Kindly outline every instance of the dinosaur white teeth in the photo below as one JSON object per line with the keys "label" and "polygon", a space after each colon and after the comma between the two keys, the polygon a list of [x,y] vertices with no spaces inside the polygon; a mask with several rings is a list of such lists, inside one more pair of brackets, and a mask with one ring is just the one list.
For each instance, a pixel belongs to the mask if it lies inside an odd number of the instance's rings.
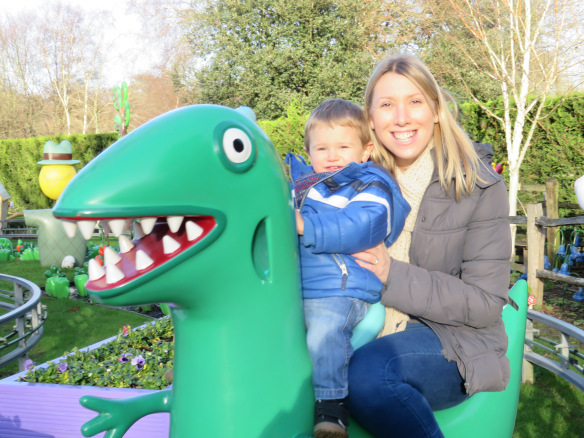
{"label": "dinosaur white teeth", "polygon": [[105,267],[106,277],[106,282],[107,284],[111,284],[116,283],[123,279],[125,276],[121,270],[119,268],[114,265],[109,265]]}
{"label": "dinosaur white teeth", "polygon": [[203,228],[202,228],[197,224],[196,223],[191,221],[187,221],[186,226],[187,233],[187,237],[189,241],[193,241],[194,240],[201,236],[203,232]]}
{"label": "dinosaur white teeth", "polygon": [[140,224],[136,222],[134,222],[133,227],[133,238],[139,240],[146,236],[146,234],[144,233]]}
{"label": "dinosaur white teeth", "polygon": [[139,271],[147,268],[153,264],[154,263],[152,259],[143,251],[142,250],[138,250],[136,254],[136,269]]}
{"label": "dinosaur white teeth", "polygon": [[170,254],[174,252],[180,248],[180,244],[170,236],[167,235],[163,237],[163,246],[164,254]]}
{"label": "dinosaur white teeth", "polygon": [[90,259],[88,263],[88,277],[89,281],[93,281],[97,280],[101,278],[105,275],[105,271],[103,267],[94,259]]}
{"label": "dinosaur white teeth", "polygon": [[87,220],[83,220],[78,222],[78,227],[85,240],[90,240],[93,235],[96,224],[96,221]]}
{"label": "dinosaur white teeth", "polygon": [[123,235],[119,236],[119,241],[120,253],[123,254],[130,252],[134,247],[133,243],[131,241],[127,236]]}
{"label": "dinosaur white teeth", "polygon": [[117,219],[113,220],[109,220],[108,224],[113,234],[117,237],[118,237],[124,232],[126,228],[127,222],[125,219]]}
{"label": "dinosaur white teeth", "polygon": [[121,259],[121,258],[112,248],[108,247],[107,246],[104,250],[104,263],[106,266],[114,265],[118,263]]}
{"label": "dinosaur white teeth", "polygon": [[140,224],[145,235],[147,235],[151,233],[156,223],[157,219],[157,217],[152,217],[148,218],[142,218],[140,222]]}
{"label": "dinosaur white teeth", "polygon": [[71,221],[67,221],[63,220],[62,222],[65,232],[69,238],[73,239],[77,231],[77,225],[75,222]]}
{"label": "dinosaur white teeth", "polygon": [[179,230],[184,218],[184,216],[168,216],[167,218],[167,222],[170,229],[173,233],[175,233]]}

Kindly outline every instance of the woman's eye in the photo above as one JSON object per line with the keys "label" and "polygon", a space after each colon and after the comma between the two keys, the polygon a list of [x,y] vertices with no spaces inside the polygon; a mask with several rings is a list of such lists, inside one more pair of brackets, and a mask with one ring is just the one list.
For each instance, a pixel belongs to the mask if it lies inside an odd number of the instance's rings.
{"label": "woman's eye", "polygon": [[252,142],[248,135],[240,129],[236,128],[231,128],[226,130],[223,136],[223,149],[228,160],[236,164],[242,163],[249,159],[253,150]]}

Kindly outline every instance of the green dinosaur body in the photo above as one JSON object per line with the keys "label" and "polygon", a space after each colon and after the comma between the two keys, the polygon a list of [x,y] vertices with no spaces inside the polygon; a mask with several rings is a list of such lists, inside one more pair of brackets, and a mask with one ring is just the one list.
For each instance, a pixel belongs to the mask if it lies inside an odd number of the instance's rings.
{"label": "green dinosaur body", "polygon": [[[125,402],[122,410],[117,402],[88,397],[81,400],[85,406],[104,413],[84,425],[83,432],[87,437],[108,429],[107,438],[121,437],[133,421],[148,413],[166,411],[171,413],[170,437],[232,437],[247,438],[300,437],[311,432],[313,399],[310,364],[305,345],[305,333],[302,314],[293,211],[288,187],[279,158],[269,140],[257,125],[250,109],[235,110],[211,105],[198,105],[179,109],[156,118],[117,142],[89,163],[68,186],[54,208],[55,217],[69,221],[86,222],[157,217],[157,225],[149,235],[134,239],[132,249],[122,255],[115,268],[106,267],[107,275],[91,279],[86,286],[93,300],[115,307],[164,302],[171,303],[175,332],[174,384],[171,390]],[[141,270],[136,267],[138,249],[144,251],[153,262]],[[169,216],[185,216],[179,229],[173,233],[166,222]],[[170,235],[179,248],[164,255],[163,238]],[[187,222],[193,222],[201,236],[190,239]]]}

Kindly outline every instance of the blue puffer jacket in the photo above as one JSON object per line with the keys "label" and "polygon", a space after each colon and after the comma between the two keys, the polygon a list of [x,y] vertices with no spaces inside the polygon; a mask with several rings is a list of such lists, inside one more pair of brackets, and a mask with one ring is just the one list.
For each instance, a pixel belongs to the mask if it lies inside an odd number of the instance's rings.
{"label": "blue puffer jacket", "polygon": [[[384,241],[387,247],[396,240],[403,228],[410,207],[401,194],[398,184],[387,170],[370,162],[359,164],[351,163],[329,176],[315,183],[304,195],[300,208],[304,221],[304,235],[299,237],[299,244],[303,297],[308,299],[335,296],[345,296],[357,298],[372,303],[379,301],[382,284],[374,274],[358,265],[350,254],[371,248]],[[289,153],[286,157],[293,181],[314,170],[302,158]]]}

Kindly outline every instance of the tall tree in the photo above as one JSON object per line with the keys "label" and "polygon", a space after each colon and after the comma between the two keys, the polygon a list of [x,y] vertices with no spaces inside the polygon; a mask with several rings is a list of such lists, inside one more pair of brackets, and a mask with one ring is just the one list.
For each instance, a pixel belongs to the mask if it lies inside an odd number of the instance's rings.
{"label": "tall tree", "polygon": [[50,84],[57,96],[62,107],[65,118],[67,135],[71,133],[71,102],[74,84],[80,77],[77,62],[77,53],[75,46],[78,33],[82,30],[83,15],[80,9],[60,3],[45,6],[45,13],[42,18],[37,34],[39,51],[45,71],[49,79]]}
{"label": "tall tree", "polygon": [[292,101],[296,100],[311,108],[325,98],[338,97],[361,101],[366,82],[375,61],[389,46],[385,34],[387,27],[381,26],[386,14],[385,1],[329,0],[254,0],[243,2],[235,0],[201,0],[191,8],[190,38],[195,56],[204,61],[196,75],[197,101],[221,104],[234,107],[244,105],[252,107],[260,118],[271,119],[281,116]]}
{"label": "tall tree", "polygon": [[[495,111],[485,105],[473,94],[468,82],[461,76],[463,84],[474,100],[492,117],[499,122],[504,130],[509,174],[509,192],[510,214],[517,214],[517,197],[521,164],[530,146],[534,131],[540,121],[549,115],[545,110],[545,100],[548,95],[568,91],[567,83],[577,86],[571,75],[583,61],[582,45],[584,41],[583,24],[580,19],[584,6],[580,0],[425,0],[425,4],[439,21],[435,29],[455,50],[457,55],[463,55],[474,69],[498,84],[503,106]],[[474,45],[468,47],[468,35],[472,36]],[[452,57],[444,56],[444,62],[452,61]],[[559,83],[565,84],[560,90]]]}
{"label": "tall tree", "polygon": [[0,116],[4,122],[0,134],[3,138],[33,136],[37,134],[37,122],[43,110],[41,95],[43,88],[42,75],[39,74],[41,67],[38,59],[35,55],[35,31],[36,15],[26,12],[12,16],[3,16],[0,22]]}

